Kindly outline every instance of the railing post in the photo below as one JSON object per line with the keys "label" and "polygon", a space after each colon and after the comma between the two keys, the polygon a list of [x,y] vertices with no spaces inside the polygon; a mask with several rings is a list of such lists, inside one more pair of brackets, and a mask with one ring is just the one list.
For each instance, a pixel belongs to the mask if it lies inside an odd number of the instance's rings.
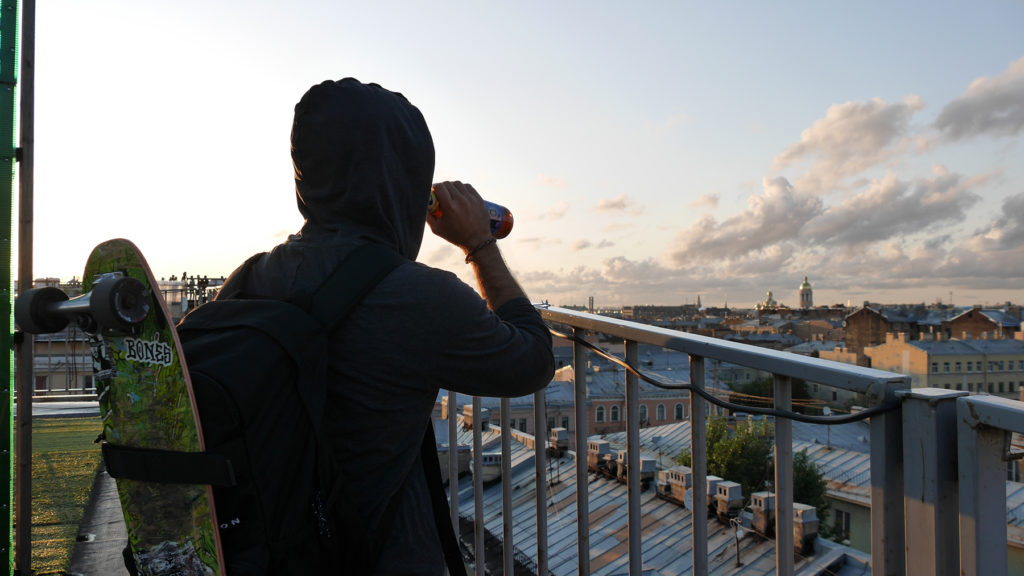
{"label": "railing post", "polygon": [[[794,531],[793,482],[792,419],[776,417],[774,422],[775,436],[775,456],[776,534],[776,573],[781,576],[788,576],[794,574]],[[792,411],[792,393],[791,378],[774,374],[774,406],[776,410]]]}
{"label": "railing post", "polygon": [[[630,576],[641,576],[642,572],[641,502],[640,481],[641,472],[640,457],[639,412],[639,389],[637,375],[627,370],[625,395],[626,403],[627,450],[627,490],[628,546],[629,554],[628,563]],[[637,341],[625,340],[625,359],[627,364],[633,367],[639,365],[638,345]]]}
{"label": "railing post", "polygon": [[586,332],[583,328],[574,328],[573,332],[577,340],[574,344],[574,396],[576,416],[576,490],[578,545],[578,576],[586,576],[590,575],[589,492],[588,471],[587,466],[588,452],[587,368],[586,347],[579,342],[584,339]]}
{"label": "railing post", "polygon": [[924,575],[951,575],[959,573],[956,411],[956,399],[968,392],[924,388],[897,392],[897,396],[902,399],[904,466],[904,496],[906,527],[906,548],[909,553],[905,571],[909,576]]}
{"label": "railing post", "polygon": [[448,419],[449,457],[448,467],[449,473],[449,485],[450,519],[456,535],[461,536],[459,517],[459,492],[458,487],[459,459],[457,423],[457,410],[456,406],[457,394],[453,391],[449,391],[447,396],[448,404],[448,409],[447,413]]}
{"label": "railing post", "polygon": [[511,474],[511,419],[510,398],[500,398],[501,420],[501,458],[500,462],[502,495],[503,545],[503,560],[504,574],[514,574],[514,551]]}
{"label": "railing post", "polygon": [[1020,426],[1022,415],[1019,403],[998,397],[984,396],[969,396],[957,399],[957,431],[960,522],[960,573],[965,576],[986,576],[992,574],[1006,574],[1008,570],[1006,500],[1006,465],[1005,456],[1009,448],[1010,431],[1021,433],[1024,429]]}
{"label": "railing post", "polygon": [[[903,489],[903,461],[902,418],[897,409],[870,418],[870,436],[871,448],[870,459],[871,481],[871,540],[872,574],[877,576],[884,575],[903,574],[905,567]],[[884,397],[872,399],[871,405],[881,404],[888,399],[894,399],[897,384],[890,384],[884,391]],[[910,389],[910,382],[903,382],[902,389]]]}
{"label": "railing post", "polygon": [[547,462],[546,441],[547,433],[545,388],[535,392],[534,401],[535,429],[536,445],[535,443],[536,509],[537,539],[537,559],[538,575],[546,575],[548,570],[547,503],[547,487],[546,474]]}
{"label": "railing post", "polygon": [[474,523],[474,556],[477,576],[485,576],[485,544],[484,535],[485,531],[483,501],[482,439],[482,417],[481,398],[474,396],[472,400],[473,464]]}
{"label": "railing post", "polygon": [[[692,542],[693,558],[693,574],[699,576],[708,574],[708,564],[707,544],[708,534],[707,511],[708,504],[707,483],[706,413],[707,409],[706,401],[697,393],[691,391],[691,453],[692,497],[693,509],[691,510],[693,534]],[[691,385],[702,390],[705,384],[704,357],[690,355],[690,371]]]}

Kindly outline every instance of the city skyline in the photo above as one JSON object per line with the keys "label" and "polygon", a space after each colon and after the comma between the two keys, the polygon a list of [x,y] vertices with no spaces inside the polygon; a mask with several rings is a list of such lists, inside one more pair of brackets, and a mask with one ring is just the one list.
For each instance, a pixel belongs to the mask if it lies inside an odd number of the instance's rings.
{"label": "city skyline", "polygon": [[[249,254],[270,248],[302,225],[292,195],[288,134],[292,107],[306,87],[323,79],[353,76],[403,93],[424,112],[437,148],[436,180],[464,180],[515,213],[515,230],[501,243],[506,259],[532,299],[558,304],[673,304],[752,306],[772,290],[777,300],[797,308],[799,284],[809,276],[816,305],[948,301],[960,306],[1024,301],[1024,39],[1015,30],[1024,19],[1024,3],[995,1],[960,7],[921,3],[844,6],[681,5],[657,2],[628,8],[613,4],[479,6],[466,2],[345,6],[326,2],[141,5],[121,0],[88,4],[57,1],[37,7],[34,277],[79,275],[90,247],[109,237],[129,237],[144,251],[157,276],[227,274]],[[428,232],[418,261],[451,270],[473,284],[459,253]]]}

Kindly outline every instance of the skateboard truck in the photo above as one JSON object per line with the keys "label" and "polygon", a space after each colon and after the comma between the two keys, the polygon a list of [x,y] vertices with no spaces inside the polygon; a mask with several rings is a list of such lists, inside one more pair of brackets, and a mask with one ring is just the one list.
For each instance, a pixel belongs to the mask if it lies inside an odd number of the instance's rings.
{"label": "skateboard truck", "polygon": [[64,329],[71,321],[75,321],[79,328],[88,333],[131,334],[150,312],[150,294],[143,283],[120,272],[112,272],[96,276],[91,291],[70,300],[66,293],[55,287],[46,287],[31,289],[18,296],[15,302],[15,320],[23,331],[34,334],[53,333]]}

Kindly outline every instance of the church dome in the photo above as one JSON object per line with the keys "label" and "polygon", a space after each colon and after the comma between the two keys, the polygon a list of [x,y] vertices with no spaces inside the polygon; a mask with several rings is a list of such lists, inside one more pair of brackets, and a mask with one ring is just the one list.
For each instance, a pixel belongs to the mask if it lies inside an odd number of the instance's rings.
{"label": "church dome", "polygon": [[808,281],[808,277],[806,276],[805,275],[803,282],[800,286],[800,290],[811,290],[812,288]]}

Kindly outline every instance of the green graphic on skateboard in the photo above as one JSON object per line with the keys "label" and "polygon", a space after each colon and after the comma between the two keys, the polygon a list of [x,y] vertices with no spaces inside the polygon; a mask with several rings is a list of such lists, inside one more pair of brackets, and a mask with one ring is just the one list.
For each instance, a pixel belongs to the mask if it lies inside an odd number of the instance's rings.
{"label": "green graphic on skateboard", "polygon": [[83,276],[83,295],[71,300],[58,288],[37,288],[20,295],[15,304],[15,319],[23,331],[31,333],[57,332],[73,321],[90,336],[103,429],[104,453],[109,473],[115,477],[129,537],[129,545],[139,574],[157,576],[221,576],[224,565],[210,486],[176,478],[176,455],[203,452],[202,437],[192,389],[179,341],[165,303],[146,261],[132,242],[118,238],[98,245],[90,254]]}

